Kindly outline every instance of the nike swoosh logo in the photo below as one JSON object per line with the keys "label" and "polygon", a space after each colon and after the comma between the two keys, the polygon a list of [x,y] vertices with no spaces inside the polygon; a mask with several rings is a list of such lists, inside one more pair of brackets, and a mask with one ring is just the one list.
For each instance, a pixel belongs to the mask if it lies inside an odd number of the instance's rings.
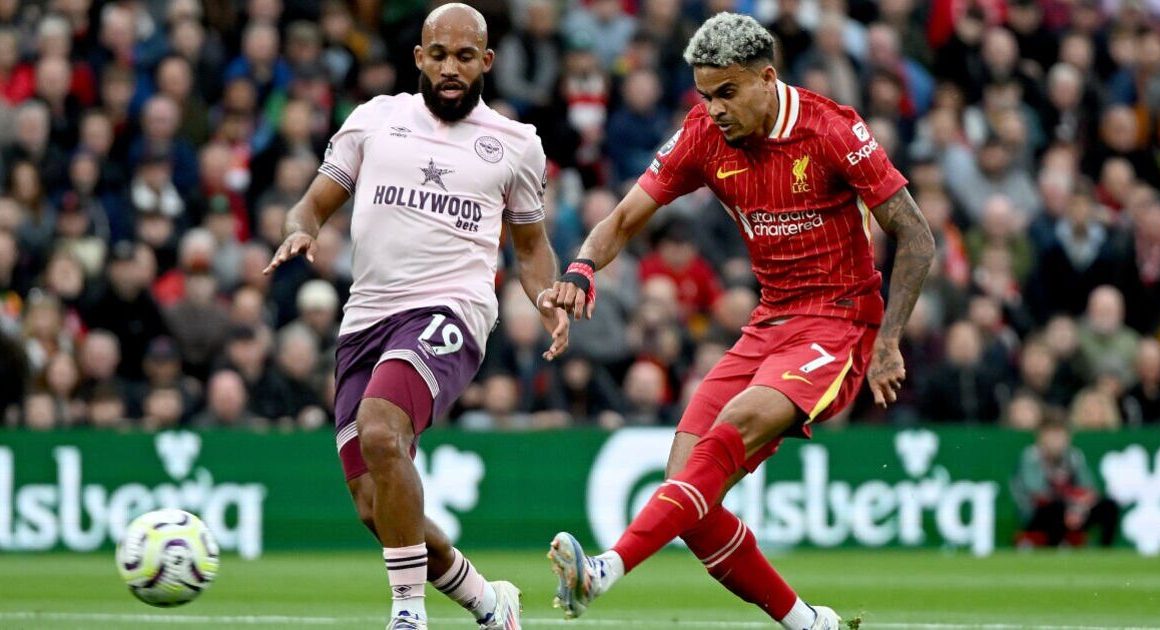
{"label": "nike swoosh logo", "polygon": [[716,173],[716,177],[719,179],[725,179],[744,172],[750,169],[747,168],[726,171],[719,167]]}
{"label": "nike swoosh logo", "polygon": [[812,386],[812,382],[806,378],[799,375],[794,374],[787,370],[782,375],[782,380],[798,380],[806,383]]}
{"label": "nike swoosh logo", "polygon": [[669,502],[676,506],[682,510],[684,509],[683,505],[677,501],[673,499],[668,497],[662,493],[656,497],[660,500]]}

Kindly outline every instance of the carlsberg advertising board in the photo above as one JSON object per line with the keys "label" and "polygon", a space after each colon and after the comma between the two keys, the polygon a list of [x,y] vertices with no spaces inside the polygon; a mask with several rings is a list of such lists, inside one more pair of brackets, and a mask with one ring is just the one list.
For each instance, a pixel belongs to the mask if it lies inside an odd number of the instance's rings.
{"label": "carlsberg advertising board", "polygon": [[[0,431],[0,551],[92,550],[110,548],[136,514],[161,507],[179,507],[200,514],[225,549],[251,558],[273,549],[364,548],[375,544],[355,517],[329,433],[267,434],[175,431],[152,435],[85,432],[36,433]],[[776,455],[732,489],[724,504],[745,520],[765,548],[860,546],[939,546],[983,555],[1012,543],[1019,519],[1007,487],[1020,453],[1033,436],[996,429],[975,428],[855,429],[820,431],[814,441],[788,440]],[[639,428],[610,433],[582,430],[520,434],[435,431],[425,434],[415,463],[425,485],[425,511],[459,545],[470,548],[541,548],[557,530],[568,529],[602,548],[611,545],[661,481],[672,433],[669,428]],[[1122,507],[1121,542],[1149,555],[1160,554],[1160,430],[1079,435],[1075,438],[1106,493]]]}
{"label": "carlsberg advertising board", "polygon": [[[905,472],[897,481],[870,478],[861,481],[833,478],[830,449],[821,442],[803,444],[792,453],[775,456],[788,465],[775,467],[779,471],[790,467],[786,460],[797,460],[800,469],[783,476],[771,474],[773,465],[762,465],[727,495],[724,506],[741,516],[763,546],[792,547],[804,544],[825,547],[853,544],[876,547],[890,544],[921,545],[927,542],[925,522],[932,522],[935,538],[946,544],[968,548],[977,554],[987,554],[995,547],[995,509],[1000,487],[996,481],[952,477],[945,467],[932,462],[938,448],[938,436],[931,431],[910,431],[894,434],[896,457],[893,467]],[[660,482],[637,483],[663,470],[671,435],[653,430],[625,430],[611,437],[597,457],[586,494],[593,532],[600,547],[610,547],[627,525],[630,514],[639,510]]]}

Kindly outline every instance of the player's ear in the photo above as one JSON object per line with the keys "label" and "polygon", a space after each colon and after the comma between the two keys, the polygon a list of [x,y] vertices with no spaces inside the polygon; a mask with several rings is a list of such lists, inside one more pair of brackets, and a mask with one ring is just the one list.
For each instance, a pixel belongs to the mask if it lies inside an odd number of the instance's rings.
{"label": "player's ear", "polygon": [[416,68],[422,69],[423,55],[423,51],[422,46],[416,45],[413,50]]}
{"label": "player's ear", "polygon": [[495,55],[495,51],[489,48],[485,50],[482,60],[483,62],[483,72],[489,72],[491,69],[494,61]]}
{"label": "player's ear", "polygon": [[772,64],[764,66],[761,72],[762,81],[768,91],[772,91],[776,89],[776,84],[778,77],[776,70]]}

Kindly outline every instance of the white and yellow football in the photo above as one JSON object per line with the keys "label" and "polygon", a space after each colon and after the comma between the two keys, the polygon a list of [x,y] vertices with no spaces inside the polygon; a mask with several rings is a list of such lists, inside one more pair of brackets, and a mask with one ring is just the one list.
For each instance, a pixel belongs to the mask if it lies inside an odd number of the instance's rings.
{"label": "white and yellow football", "polygon": [[143,602],[157,607],[169,607],[181,605],[193,600],[212,583],[219,566],[219,548],[210,531],[197,516],[179,509],[162,509],[149,512],[138,517],[131,522],[117,546],[116,562],[119,573],[132,593]]}

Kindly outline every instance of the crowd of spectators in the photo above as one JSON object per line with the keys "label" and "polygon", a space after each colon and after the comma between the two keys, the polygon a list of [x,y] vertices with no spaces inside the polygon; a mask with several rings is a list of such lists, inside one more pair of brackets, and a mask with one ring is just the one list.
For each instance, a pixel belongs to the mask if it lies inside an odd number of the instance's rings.
{"label": "crowd of spectators", "polygon": [[[752,13],[779,38],[781,78],[855,107],[905,176],[937,239],[938,259],[902,340],[909,376],[896,406],[882,412],[863,395],[847,415],[850,422],[977,422],[1033,429],[1048,421],[1101,429],[1160,422],[1160,1],[1141,0],[479,0],[497,57],[483,96],[497,111],[536,125],[550,161],[547,213],[554,249],[567,261],[698,100],[680,53],[701,20],[722,9]],[[412,51],[429,4],[424,0],[115,0],[0,0],[0,387],[0,426],[46,429],[69,427],[325,427],[332,412],[334,338],[350,283],[348,210],[340,211],[322,230],[314,264],[298,259],[264,276],[285,215],[315,174],[326,142],[353,107],[375,95],[417,89]],[[568,356],[549,364],[539,356],[547,341],[512,272],[510,251],[501,252],[501,319],[477,380],[444,423],[475,429],[674,423],[696,384],[738,336],[758,298],[744,244],[730,216],[704,188],[666,207],[645,233],[598,276],[601,299],[594,320],[574,324]],[[893,244],[879,231],[874,239],[879,267],[889,279]]]}

